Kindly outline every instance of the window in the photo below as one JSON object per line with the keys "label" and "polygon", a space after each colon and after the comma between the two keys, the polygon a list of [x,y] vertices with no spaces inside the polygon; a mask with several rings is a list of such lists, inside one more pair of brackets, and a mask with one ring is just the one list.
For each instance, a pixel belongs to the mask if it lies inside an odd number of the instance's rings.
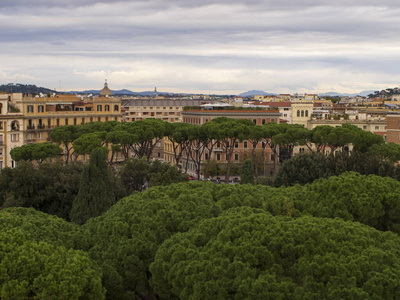
{"label": "window", "polygon": [[72,119],[74,120],[74,125],[77,125],[77,118]]}
{"label": "window", "polygon": [[101,121],[101,117],[98,117],[98,121],[100,122]]}
{"label": "window", "polygon": [[19,140],[19,134],[12,134],[11,137],[11,142],[18,142]]}
{"label": "window", "polygon": [[208,153],[205,153],[205,158],[207,161],[208,157]]}
{"label": "window", "polygon": [[81,124],[85,124],[85,118],[81,118]]}
{"label": "window", "polygon": [[253,123],[256,124],[257,124],[257,119],[253,119]]}
{"label": "window", "polygon": [[97,111],[100,112],[102,111],[102,105],[97,105]]}
{"label": "window", "polygon": [[265,124],[266,123],[266,119],[262,119],[262,124]]}
{"label": "window", "polygon": [[243,147],[246,148],[248,148],[248,142],[246,141],[243,142]]}
{"label": "window", "polygon": [[301,117],[304,117],[304,110],[302,110],[301,113]]}
{"label": "window", "polygon": [[105,111],[108,112],[109,110],[109,105],[105,105]]}
{"label": "window", "polygon": [[38,135],[38,137],[39,139],[43,139],[43,132],[39,132]]}
{"label": "window", "polygon": [[240,154],[236,153],[234,155],[234,160],[237,161],[239,160],[239,155]]}
{"label": "window", "polygon": [[297,117],[300,117],[300,110],[297,110]]}
{"label": "window", "polygon": [[114,105],[114,111],[119,111],[119,106],[118,105]]}
{"label": "window", "polygon": [[33,109],[33,105],[28,105],[27,107],[28,113],[33,113],[34,112]]}
{"label": "window", "polygon": [[90,122],[93,122],[93,117],[90,117]]}
{"label": "window", "polygon": [[363,126],[363,130],[367,130],[367,126]]}
{"label": "window", "polygon": [[56,125],[57,127],[60,126],[60,121],[57,117],[56,121]]}
{"label": "window", "polygon": [[219,161],[221,160],[221,155],[222,154],[218,153],[216,155],[216,160]]}
{"label": "window", "polygon": [[239,148],[239,142],[237,140],[235,143],[235,148]]}
{"label": "window", "polygon": [[107,122],[108,121],[108,117],[105,117],[105,121]]}
{"label": "window", "polygon": [[3,154],[3,148],[0,148],[0,156],[4,155]]}
{"label": "window", "polygon": [[375,130],[379,130],[379,126],[375,126]]}
{"label": "window", "polygon": [[308,110],[306,110],[305,113],[305,117],[308,117]]}
{"label": "window", "polygon": [[0,161],[0,171],[3,167],[3,163],[4,162]]}
{"label": "window", "polygon": [[65,125],[68,125],[68,118],[65,118]]}
{"label": "window", "polygon": [[3,145],[3,135],[0,135],[0,146]]}
{"label": "window", "polygon": [[38,105],[38,112],[40,113],[44,112],[44,106],[42,105]]}

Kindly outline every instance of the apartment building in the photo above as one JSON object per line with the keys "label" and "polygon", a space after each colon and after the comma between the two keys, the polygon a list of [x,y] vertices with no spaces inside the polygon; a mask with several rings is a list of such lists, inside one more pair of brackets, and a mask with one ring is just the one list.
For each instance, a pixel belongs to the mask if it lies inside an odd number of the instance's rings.
{"label": "apartment building", "polygon": [[0,167],[14,167],[15,163],[11,159],[9,153],[11,149],[29,143],[38,143],[45,142],[50,140],[49,136],[52,129],[56,127],[67,125],[79,125],[96,121],[121,121],[121,99],[108,96],[98,96],[94,97],[69,95],[43,95],[37,96],[17,94],[10,95],[0,95],[1,110],[0,113],[0,144],[2,144],[0,152]]}
{"label": "apartment building", "polygon": [[181,113],[184,106],[198,106],[205,103],[203,99],[197,99],[193,100],[189,99],[181,100],[183,99],[165,99],[143,98],[137,99],[122,99],[122,106],[124,110],[122,117],[122,121],[130,122],[144,119],[149,118],[160,119],[169,122],[182,122],[182,117]]}
{"label": "apartment building", "polygon": [[[215,118],[222,117],[226,117],[236,119],[249,119],[257,125],[262,125],[269,122],[274,122],[279,123],[281,115],[278,110],[257,110],[253,108],[234,109],[233,106],[223,103],[218,104],[209,104],[203,105],[198,109],[186,109],[182,112],[183,122],[200,125],[210,121]],[[245,140],[234,145],[235,149],[232,158],[234,163],[242,161],[246,158],[251,157],[252,147],[251,143],[249,141]],[[217,146],[211,154],[204,152],[202,159],[205,160],[211,155],[211,159],[221,163],[226,163],[226,158],[223,149]],[[264,152],[264,164],[270,164],[274,159],[273,152],[267,147],[263,148],[261,143],[258,143],[256,150],[257,153]],[[194,166],[186,156],[182,160],[182,166],[185,170],[187,165],[189,173],[193,173],[195,170]],[[169,155],[171,153],[166,152],[165,155]]]}
{"label": "apartment building", "polygon": [[22,94],[0,94],[0,171],[5,167],[15,167],[15,162],[11,158],[9,153],[13,148],[18,147],[23,145],[24,141],[24,129],[23,131],[24,118],[23,113],[16,107],[15,102],[18,100],[22,100]]}

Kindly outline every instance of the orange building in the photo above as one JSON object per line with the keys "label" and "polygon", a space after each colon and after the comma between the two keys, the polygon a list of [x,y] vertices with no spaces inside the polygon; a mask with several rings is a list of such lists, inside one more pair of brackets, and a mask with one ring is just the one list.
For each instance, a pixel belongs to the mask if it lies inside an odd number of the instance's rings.
{"label": "orange building", "polygon": [[[235,109],[231,106],[226,104],[207,104],[198,109],[190,109],[182,111],[183,122],[200,125],[219,117],[226,117],[236,119],[249,119],[257,125],[262,125],[269,122],[274,122],[279,123],[281,114],[276,110],[263,110],[251,108],[245,109]],[[253,146],[251,142],[247,140],[240,142],[236,142],[232,158],[233,163],[238,163],[247,158],[251,158]],[[261,142],[256,145],[256,155],[263,155],[263,160],[262,161],[264,165],[274,163],[275,157],[271,149]],[[205,161],[209,159],[209,155],[211,155],[210,159],[214,160],[218,163],[226,163],[225,153],[218,143],[211,154],[206,151],[201,159]],[[182,159],[182,166],[185,170],[187,168],[189,173],[193,174],[195,172],[195,168],[192,162],[186,157]]]}

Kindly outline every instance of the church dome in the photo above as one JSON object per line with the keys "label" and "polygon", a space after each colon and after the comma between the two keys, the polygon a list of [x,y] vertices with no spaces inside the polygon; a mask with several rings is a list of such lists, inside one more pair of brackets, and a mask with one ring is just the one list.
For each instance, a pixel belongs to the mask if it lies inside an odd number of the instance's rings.
{"label": "church dome", "polygon": [[112,96],[112,92],[108,87],[107,79],[106,81],[105,79],[104,87],[100,92],[100,96]]}

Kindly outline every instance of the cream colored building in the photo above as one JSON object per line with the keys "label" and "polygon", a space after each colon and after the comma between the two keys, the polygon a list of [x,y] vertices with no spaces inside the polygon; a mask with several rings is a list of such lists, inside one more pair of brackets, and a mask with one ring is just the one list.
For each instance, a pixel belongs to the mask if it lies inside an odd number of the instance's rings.
{"label": "cream colored building", "polygon": [[169,122],[182,122],[182,117],[181,112],[183,111],[183,107],[188,106],[200,106],[205,100],[179,100],[165,99],[161,100],[149,98],[140,98],[138,99],[123,99],[121,104],[124,110],[122,117],[122,121],[130,122],[144,119],[149,118],[160,119]]}
{"label": "cream colored building", "polygon": [[23,131],[24,118],[23,113],[19,111],[15,103],[18,100],[22,100],[22,94],[18,93],[19,94],[0,94],[0,171],[5,167],[15,167],[15,162],[11,158],[9,153],[13,148],[18,147],[23,145],[24,141],[24,129]]}
{"label": "cream colored building", "polygon": [[93,97],[69,95],[53,95],[49,97],[45,95],[37,96],[17,94],[0,94],[0,169],[6,167],[14,167],[15,163],[11,159],[9,154],[10,150],[21,145],[31,143],[38,143],[50,141],[49,135],[53,128],[66,125],[81,125],[89,122],[102,121],[121,121],[121,99],[108,96],[101,96]]}
{"label": "cream colored building", "polygon": [[303,125],[307,128],[307,122],[310,120],[313,113],[313,109],[314,105],[313,101],[299,100],[293,100],[291,103],[291,110],[292,114],[291,123],[294,124],[299,124]]}

